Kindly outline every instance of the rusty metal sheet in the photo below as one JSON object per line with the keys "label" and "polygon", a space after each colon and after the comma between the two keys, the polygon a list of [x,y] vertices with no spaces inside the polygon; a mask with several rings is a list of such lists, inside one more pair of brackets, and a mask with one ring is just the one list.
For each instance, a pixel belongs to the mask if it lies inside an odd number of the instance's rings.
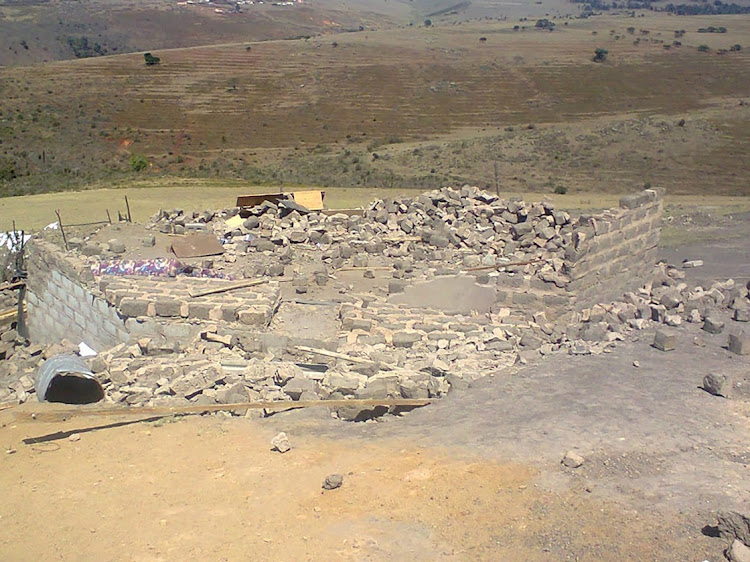
{"label": "rusty metal sheet", "polygon": [[265,201],[269,201],[276,204],[283,199],[287,199],[288,195],[280,192],[278,193],[269,193],[249,195],[239,196],[237,198],[236,207],[254,207],[261,204]]}
{"label": "rusty metal sheet", "polygon": [[323,202],[325,197],[325,192],[320,190],[309,190],[307,191],[296,191],[292,193],[295,202],[312,211],[322,210],[324,206]]}
{"label": "rusty metal sheet", "polygon": [[193,234],[175,239],[171,245],[171,249],[177,258],[188,258],[209,256],[223,254],[224,250],[220,242],[216,236],[208,234]]}

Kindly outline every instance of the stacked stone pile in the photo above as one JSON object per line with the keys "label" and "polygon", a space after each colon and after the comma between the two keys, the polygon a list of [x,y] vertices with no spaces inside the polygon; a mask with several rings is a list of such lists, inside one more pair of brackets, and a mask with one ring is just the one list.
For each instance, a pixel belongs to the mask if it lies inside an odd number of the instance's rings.
{"label": "stacked stone pile", "polygon": [[65,351],[73,351],[71,345],[66,348],[60,345],[50,346],[46,348],[29,342],[23,338],[19,337],[15,329],[6,329],[0,336],[0,403],[9,401],[24,402],[34,393],[35,379],[39,368],[46,359],[57,353]]}
{"label": "stacked stone pile", "polygon": [[[136,406],[161,402],[228,403],[261,400],[292,400],[405,397],[440,397],[450,390],[464,388],[478,379],[528,359],[559,353],[584,354],[605,352],[636,331],[657,328],[662,325],[677,328],[684,322],[699,323],[708,334],[727,332],[739,342],[738,353],[742,352],[743,332],[750,308],[749,286],[731,280],[713,283],[710,287],[688,287],[682,269],[662,264],[655,268],[654,280],[616,302],[589,307],[564,324],[550,322],[541,311],[528,320],[512,317],[507,309],[485,314],[464,315],[412,309],[369,298],[342,304],[339,309],[340,329],[338,351],[366,360],[361,364],[328,359],[326,373],[302,369],[295,362],[321,361],[321,357],[289,349],[274,358],[237,335],[217,327],[201,333],[195,340],[178,345],[165,338],[144,338],[133,344],[122,344],[104,352],[90,362],[111,400]],[[17,339],[12,330],[1,341],[12,342],[12,351],[0,365],[0,394],[3,400],[25,400],[33,392],[33,374],[44,359],[61,350],[56,345],[44,350]],[[363,419],[361,410],[343,408],[338,414],[345,419]]]}
{"label": "stacked stone pile", "polygon": [[[563,257],[565,245],[570,244],[575,226],[586,223],[587,218],[572,220],[568,213],[554,209],[550,203],[528,203],[514,199],[507,201],[474,187],[465,186],[456,190],[448,187],[411,198],[391,198],[374,201],[361,215],[335,214],[331,215],[291,208],[267,201],[253,208],[236,208],[214,213],[192,213],[189,217],[181,210],[163,211],[155,217],[153,227],[163,232],[181,232],[192,223],[194,230],[210,230],[236,245],[231,249],[238,251],[283,253],[289,246],[321,250],[323,261],[335,269],[350,264],[363,268],[374,257],[402,258],[408,256],[413,260],[432,262],[444,268],[447,263],[466,267],[491,266],[499,262],[538,255]],[[239,214],[245,221],[234,229],[226,227],[225,221]]]}
{"label": "stacked stone pile", "polygon": [[714,283],[707,288],[701,286],[691,287],[686,283],[684,271],[677,267],[662,264],[655,269],[654,279],[638,291],[625,294],[623,300],[607,305],[601,304],[582,311],[578,319],[582,322],[571,327],[570,336],[577,330],[579,334],[587,334],[597,339],[615,326],[625,326],[638,330],[646,328],[654,323],[674,327],[680,326],[683,322],[700,323],[706,332],[716,334],[728,327],[738,333],[750,319],[750,283],[737,283],[732,279]]}
{"label": "stacked stone pile", "polygon": [[104,276],[99,282],[99,288],[109,304],[117,307],[120,314],[125,318],[154,317],[166,319],[189,319],[203,321],[220,321],[264,328],[267,327],[280,302],[279,285],[275,282],[224,292],[194,297],[190,295],[234,286],[230,281],[186,278],[172,279],[159,277],[155,278],[131,278]]}

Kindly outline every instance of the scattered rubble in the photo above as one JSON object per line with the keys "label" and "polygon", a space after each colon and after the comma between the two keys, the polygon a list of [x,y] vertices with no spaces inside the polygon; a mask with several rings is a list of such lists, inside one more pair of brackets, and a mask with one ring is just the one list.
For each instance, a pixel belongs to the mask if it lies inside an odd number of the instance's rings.
{"label": "scattered rubble", "polygon": [[[621,208],[593,216],[573,217],[545,202],[531,204],[515,199],[505,200],[470,186],[432,191],[417,197],[377,200],[361,213],[310,211],[266,201],[256,207],[196,213],[163,211],[129,237],[108,227],[82,240],[80,246],[97,243],[103,250],[95,256],[74,249],[64,254],[46,238],[32,241],[29,258],[29,325],[56,343],[63,337],[85,340],[99,354],[86,360],[104,390],[106,402],[131,405],[228,404],[252,401],[301,401],[335,399],[440,398],[452,390],[468,388],[480,377],[558,354],[582,355],[603,353],[646,330],[655,330],[654,348],[672,351],[683,322],[703,324],[708,339],[724,327],[729,334],[728,350],[743,355],[750,351],[748,336],[735,328],[750,308],[747,286],[730,280],[689,288],[682,268],[648,262],[658,238],[659,196],[653,189],[622,200]],[[41,347],[18,338],[11,329],[0,336],[0,350],[8,360],[0,363],[0,401],[25,401],[34,390],[34,378],[44,359],[78,345]],[[133,267],[101,270],[101,262],[117,257],[127,262],[132,251],[154,251],[169,244],[169,235],[188,232],[215,235],[224,253],[150,271],[152,276],[139,276]],[[404,407],[337,407],[340,419],[364,421]],[[627,269],[631,249],[643,258],[638,272]],[[599,281],[606,272],[614,276],[611,284]],[[635,237],[619,247],[626,231]],[[294,325],[301,317],[310,317],[309,324]]]}

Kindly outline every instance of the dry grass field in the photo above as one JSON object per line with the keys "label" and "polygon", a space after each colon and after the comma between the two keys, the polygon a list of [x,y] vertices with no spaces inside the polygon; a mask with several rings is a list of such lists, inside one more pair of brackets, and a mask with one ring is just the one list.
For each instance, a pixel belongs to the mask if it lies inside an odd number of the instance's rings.
{"label": "dry grass field", "polygon": [[[2,150],[21,176],[5,188],[5,195],[48,191],[131,177],[130,156],[142,155],[149,161],[143,176],[175,175],[200,178],[243,179],[254,184],[421,188],[466,182],[494,186],[496,177],[504,191],[628,192],[647,183],[664,186],[673,194],[748,195],[750,120],[747,85],[750,81],[747,50],[718,54],[734,44],[750,45],[750,16],[677,17],[664,14],[649,14],[634,18],[615,15],[557,21],[557,30],[551,33],[532,28],[534,24],[494,21],[364,32],[305,40],[273,41],[160,51],[161,65],[147,68],[140,53],[0,70]],[[591,61],[597,47],[608,49],[610,58],[601,65]],[[726,26],[726,34],[698,34],[698,27]],[[674,30],[687,30],[676,47]],[[707,43],[710,53],[696,50]]]}
{"label": "dry grass field", "polygon": [[[74,223],[106,220],[108,210],[116,220],[118,211],[124,214],[126,209],[125,200],[127,195],[134,221],[144,222],[160,209],[180,208],[188,210],[224,209],[234,206],[237,195],[278,191],[282,187],[252,186],[240,181],[210,180],[193,180],[178,178],[164,178],[154,181],[136,181],[108,187],[94,185],[95,189],[13,197],[0,199],[0,232],[9,230],[14,222],[19,229],[38,230],[56,220],[55,211],[59,210],[64,222]],[[669,195],[667,199],[668,214],[677,217],[699,210],[704,213],[709,212],[719,216],[734,213],[750,211],[750,197],[680,195]],[[503,192],[502,197],[521,197],[529,201],[550,200],[558,207],[575,211],[601,209],[617,206],[620,194],[587,192],[562,195],[531,192]],[[363,188],[327,188],[325,201],[327,208],[340,209],[364,207],[374,199],[391,196],[415,196],[422,190]],[[670,241],[685,230],[676,225],[674,234],[667,226],[666,234]],[[288,191],[296,188],[283,188]]]}

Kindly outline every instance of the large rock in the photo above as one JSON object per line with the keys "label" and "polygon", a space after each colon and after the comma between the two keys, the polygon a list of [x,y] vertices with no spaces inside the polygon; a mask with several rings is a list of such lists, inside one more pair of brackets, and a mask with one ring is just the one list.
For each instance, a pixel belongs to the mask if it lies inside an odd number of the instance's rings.
{"label": "large rock", "polygon": [[750,548],[738,539],[735,539],[725,553],[726,556],[729,562],[750,562]]}
{"label": "large rock", "polygon": [[363,383],[367,381],[367,377],[358,373],[346,372],[327,372],[323,380],[323,385],[333,392],[337,392],[346,395],[354,395],[357,390]]}
{"label": "large rock", "polygon": [[728,398],[732,386],[730,381],[726,375],[719,373],[712,373],[705,376],[703,380],[703,384],[702,388],[709,393],[713,395]]}
{"label": "large rock", "polygon": [[728,349],[732,352],[739,355],[746,355],[750,354],[750,335],[746,334],[741,330],[738,334],[730,334],[728,341]]}
{"label": "large rock", "polygon": [[670,351],[675,349],[676,342],[676,338],[675,334],[666,330],[661,329],[656,331],[652,345],[655,348],[661,351]]}
{"label": "large rock", "polygon": [[288,438],[285,432],[279,432],[271,441],[273,449],[283,454],[287,452],[292,448]]}
{"label": "large rock", "polygon": [[316,393],[318,389],[315,381],[309,379],[303,375],[301,376],[297,376],[287,382],[283,387],[283,391],[294,400],[299,400],[302,394],[307,392],[312,393]]}
{"label": "large rock", "polygon": [[422,335],[416,332],[398,332],[393,334],[392,338],[393,346],[401,348],[409,348],[413,346],[417,342],[422,340]]}
{"label": "large rock", "polygon": [[750,517],[735,511],[720,512],[717,516],[718,522],[717,528],[720,536],[732,540],[737,539],[746,544],[750,544]]}
{"label": "large rock", "polygon": [[712,334],[718,334],[722,332],[725,325],[723,321],[714,315],[710,315],[705,318],[703,327],[701,328],[705,331]]}

